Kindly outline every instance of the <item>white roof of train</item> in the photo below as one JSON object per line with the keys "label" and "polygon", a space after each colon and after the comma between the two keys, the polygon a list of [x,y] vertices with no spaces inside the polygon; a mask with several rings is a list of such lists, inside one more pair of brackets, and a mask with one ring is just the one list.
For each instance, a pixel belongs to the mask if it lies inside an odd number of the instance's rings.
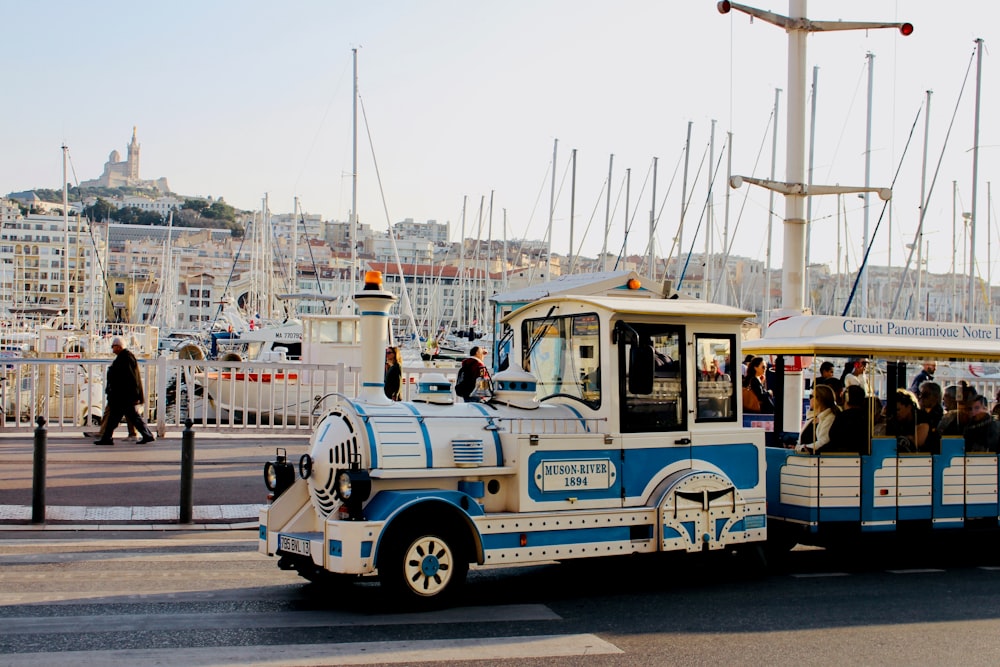
{"label": "white roof of train", "polygon": [[891,356],[946,359],[953,358],[973,358],[985,360],[1000,360],[1000,326],[987,324],[974,324],[821,316],[796,316],[773,322],[761,339],[744,341],[742,346],[744,353],[831,356]]}
{"label": "white roof of train", "polygon": [[650,298],[618,296],[556,295],[540,299],[507,316],[506,320],[523,317],[528,309],[546,310],[554,306],[563,306],[572,308],[574,312],[585,312],[590,309],[604,310],[627,315],[651,315],[690,318],[732,319],[741,321],[754,316],[754,313],[737,308],[690,298]]}

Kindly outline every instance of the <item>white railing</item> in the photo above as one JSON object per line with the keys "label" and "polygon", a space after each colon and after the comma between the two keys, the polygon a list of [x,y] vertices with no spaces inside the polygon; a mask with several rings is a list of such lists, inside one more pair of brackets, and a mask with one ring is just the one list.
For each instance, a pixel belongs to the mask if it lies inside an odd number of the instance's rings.
{"label": "white railing", "polygon": [[[187,418],[201,431],[273,431],[310,433],[319,417],[312,414],[316,399],[332,393],[356,396],[360,386],[360,368],[340,364],[330,365],[278,362],[245,362],[161,358],[139,361],[146,397],[142,409],[144,418],[159,435],[184,428]],[[38,417],[44,417],[47,430],[54,431],[95,430],[103,415],[105,401],[104,386],[109,359],[59,359],[1,358],[0,387],[0,432],[34,431]],[[443,373],[453,381],[457,369],[427,368],[403,368],[403,399],[408,400],[416,390],[419,377],[426,373]]]}

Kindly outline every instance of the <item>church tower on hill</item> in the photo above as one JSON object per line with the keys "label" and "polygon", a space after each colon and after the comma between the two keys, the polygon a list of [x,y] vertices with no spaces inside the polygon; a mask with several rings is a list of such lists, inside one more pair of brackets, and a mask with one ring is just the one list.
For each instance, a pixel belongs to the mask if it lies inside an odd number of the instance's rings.
{"label": "church tower on hill", "polygon": [[134,125],[132,137],[127,149],[127,159],[123,162],[118,151],[112,150],[106,163],[101,178],[80,182],[81,189],[103,187],[107,188],[134,187],[156,189],[163,193],[170,192],[166,177],[153,180],[141,180],[140,175],[140,155],[141,147],[137,139],[137,129]]}

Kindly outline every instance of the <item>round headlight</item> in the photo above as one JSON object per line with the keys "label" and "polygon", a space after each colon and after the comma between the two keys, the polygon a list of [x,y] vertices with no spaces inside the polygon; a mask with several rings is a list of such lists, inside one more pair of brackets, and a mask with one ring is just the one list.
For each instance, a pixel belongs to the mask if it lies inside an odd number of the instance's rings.
{"label": "round headlight", "polygon": [[265,463],[264,470],[264,477],[265,485],[268,490],[273,492],[275,490],[277,483],[277,474],[275,465],[273,461],[269,461]]}
{"label": "round headlight", "polygon": [[350,474],[346,471],[342,471],[338,474],[336,487],[337,493],[342,500],[346,500],[350,498],[352,490],[352,482]]}
{"label": "round headlight", "polygon": [[299,461],[299,474],[302,479],[307,479],[310,477],[312,470],[312,460],[309,454],[303,454]]}

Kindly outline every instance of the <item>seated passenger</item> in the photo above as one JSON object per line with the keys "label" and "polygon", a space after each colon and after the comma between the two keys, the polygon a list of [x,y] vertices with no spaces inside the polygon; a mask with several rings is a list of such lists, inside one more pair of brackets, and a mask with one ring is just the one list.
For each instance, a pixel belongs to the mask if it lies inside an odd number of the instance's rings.
{"label": "seated passenger", "polygon": [[[830,430],[830,443],[824,448],[823,452],[868,452],[869,436],[868,399],[863,388],[854,384],[844,390],[845,407],[835,418]],[[871,398],[877,402],[877,398]]]}
{"label": "seated passenger", "polygon": [[942,400],[944,415],[939,425],[939,430],[942,435],[953,436],[963,435],[964,426],[968,420],[968,410],[965,404],[965,396],[973,392],[963,380],[960,385],[951,385],[944,390]]}
{"label": "seated passenger", "polygon": [[940,453],[941,434],[939,428],[939,424],[943,417],[943,409],[941,405],[942,395],[941,386],[935,382],[926,381],[921,384],[918,399],[919,410],[916,415],[917,431],[917,445],[918,451],[923,451],[935,454]]}
{"label": "seated passenger", "polygon": [[774,414],[774,403],[771,394],[765,387],[764,375],[766,370],[763,358],[758,356],[753,358],[749,363],[743,385],[745,397],[748,391],[756,398],[757,406],[751,406],[749,410],[744,402],[744,411],[765,414]]}
{"label": "seated passenger", "polygon": [[917,426],[916,419],[919,409],[916,397],[908,389],[898,388],[895,393],[895,415],[888,418],[887,423],[886,434],[897,436],[897,453],[913,453],[917,451]]}
{"label": "seated passenger", "polygon": [[806,431],[812,425],[814,437],[811,444],[801,443],[796,447],[796,451],[807,453],[815,453],[830,443],[830,430],[839,411],[833,389],[826,385],[819,385],[814,388],[814,392],[810,400],[811,406],[809,423],[802,431]]}
{"label": "seated passenger", "polygon": [[968,401],[969,405],[969,417],[964,429],[965,447],[965,452],[997,452],[1000,435],[1000,423],[993,419],[988,407],[988,400],[985,396],[977,395]]}

